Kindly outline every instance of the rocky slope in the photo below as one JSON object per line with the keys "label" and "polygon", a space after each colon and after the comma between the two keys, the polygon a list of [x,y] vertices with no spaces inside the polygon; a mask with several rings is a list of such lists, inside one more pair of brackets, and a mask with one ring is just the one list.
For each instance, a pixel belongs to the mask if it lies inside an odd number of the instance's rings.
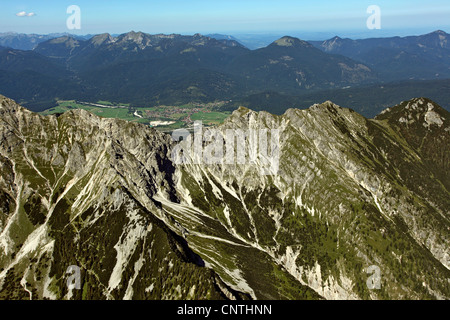
{"label": "rocky slope", "polygon": [[[59,116],[42,117],[18,106],[4,96],[0,100],[0,199],[0,298],[142,299],[215,298],[293,299],[446,299],[450,298],[449,217],[449,113],[431,101],[422,98],[409,101],[386,111],[373,120],[328,102],[303,110],[291,109],[281,116],[240,108],[218,130],[224,134],[227,130],[276,129],[279,133],[279,152],[278,171],[269,173],[260,171],[267,159],[260,157],[242,164],[178,164],[172,154],[176,145],[170,137],[142,125],[116,120],[99,118],[82,110],[75,110]],[[81,267],[82,290],[67,290],[65,272],[70,264]],[[367,287],[370,266],[377,266],[381,273],[381,288],[372,290]],[[256,150],[252,140],[246,140],[246,150]],[[193,156],[188,152],[183,155],[188,159]]]}
{"label": "rocky slope", "polygon": [[[121,298],[150,299],[212,299],[246,297],[229,289],[211,269],[203,268],[204,262],[188,248],[186,241],[172,231],[159,219],[160,205],[152,199],[157,192],[171,197],[173,168],[166,156],[169,140],[154,130],[120,121],[101,119],[81,110],[61,116],[44,118],[18,106],[12,101],[1,97],[1,125],[1,188],[2,208],[0,213],[1,281],[0,297],[25,299],[34,298],[116,299]],[[67,290],[65,272],[70,265],[80,266],[82,273],[82,290]]]}

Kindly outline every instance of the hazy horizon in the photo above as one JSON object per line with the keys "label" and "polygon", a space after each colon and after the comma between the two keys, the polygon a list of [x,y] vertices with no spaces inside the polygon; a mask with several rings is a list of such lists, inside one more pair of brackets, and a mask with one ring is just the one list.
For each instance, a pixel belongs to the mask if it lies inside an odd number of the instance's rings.
{"label": "hazy horizon", "polygon": [[356,40],[361,39],[378,38],[397,37],[418,36],[431,33],[440,30],[449,33],[450,29],[436,28],[437,29],[421,30],[391,30],[389,33],[382,30],[375,30],[378,32],[356,32],[352,31],[336,32],[331,31],[313,32],[312,31],[304,32],[295,30],[274,32],[276,31],[258,32],[251,33],[242,31],[243,32],[201,32],[181,33],[175,32],[171,33],[157,32],[148,32],[144,30],[134,29],[119,33],[110,32],[94,33],[87,33],[69,32],[74,30],[69,30],[62,32],[39,33],[35,32],[19,32],[12,30],[0,31],[0,35],[11,34],[38,35],[48,36],[49,35],[61,35],[65,34],[82,37],[94,36],[100,34],[107,33],[113,36],[117,36],[131,32],[140,32],[153,35],[162,34],[176,34],[190,36],[196,34],[200,34],[205,36],[212,35],[230,36],[244,40],[254,37],[262,39],[265,38],[270,38],[279,39],[280,37],[287,36],[296,37],[300,39],[310,41],[327,40],[336,36],[343,38],[348,38]]}
{"label": "hazy horizon", "polygon": [[[77,35],[84,35],[105,33],[122,34],[133,30],[153,34],[211,34],[216,33],[230,35],[292,35],[307,40],[322,40],[337,35],[341,37],[362,38],[400,36],[424,34],[440,29],[445,31],[450,30],[450,2],[442,0],[420,1],[411,1],[401,0],[393,2],[388,0],[372,1],[351,0],[339,3],[329,0],[313,3],[307,1],[289,0],[274,1],[264,0],[250,0],[244,1],[232,0],[212,3],[204,0],[195,0],[188,2],[174,0],[162,2],[138,0],[114,2],[104,0],[94,1],[80,0],[75,2],[63,0],[49,0],[38,2],[30,0],[24,0],[3,4],[0,14],[0,32],[13,32],[31,34],[69,33]],[[366,23],[371,14],[368,9],[372,4],[381,8],[381,29],[369,29]],[[76,5],[80,10],[80,29],[69,29],[66,23],[71,14],[67,9],[72,5]]]}

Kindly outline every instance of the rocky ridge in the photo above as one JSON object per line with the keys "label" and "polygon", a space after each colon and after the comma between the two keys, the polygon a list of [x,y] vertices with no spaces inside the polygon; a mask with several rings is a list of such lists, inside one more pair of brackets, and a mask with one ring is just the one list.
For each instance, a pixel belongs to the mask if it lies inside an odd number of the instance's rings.
{"label": "rocky ridge", "polygon": [[[448,299],[450,295],[448,189],[449,116],[447,111],[427,99],[415,99],[390,109],[374,119],[367,119],[353,111],[328,102],[315,105],[307,110],[290,109],[282,116],[240,108],[217,129],[224,134],[226,130],[279,129],[279,167],[276,175],[260,174],[261,159],[243,164],[175,164],[170,154],[175,145],[170,136],[141,125],[97,117],[82,110],[74,110],[59,116],[42,117],[23,108],[6,98],[1,98],[0,143],[1,164],[0,177],[0,251],[0,296],[9,298],[136,299],[218,298],[291,299]],[[82,268],[82,290],[67,290],[65,271],[72,264]],[[371,265],[381,269],[381,289],[371,291],[366,285]],[[432,142],[435,148],[427,148],[425,142]],[[256,147],[248,142],[247,151]],[[413,117],[414,123],[401,121]]]}

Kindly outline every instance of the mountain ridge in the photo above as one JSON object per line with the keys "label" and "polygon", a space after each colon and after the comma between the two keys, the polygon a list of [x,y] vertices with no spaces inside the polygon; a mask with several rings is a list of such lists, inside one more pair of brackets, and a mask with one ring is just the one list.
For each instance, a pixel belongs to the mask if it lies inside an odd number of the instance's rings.
{"label": "mountain ridge", "polygon": [[[280,116],[241,108],[235,111],[217,130],[280,129],[280,165],[278,176],[261,176],[259,164],[215,165],[179,165],[169,156],[174,145],[171,137],[141,125],[113,119],[103,119],[78,109],[59,116],[39,116],[15,104],[12,100],[1,98],[0,109],[1,166],[0,191],[2,200],[0,246],[7,254],[0,258],[0,296],[14,298],[43,297],[65,299],[181,298],[208,299],[216,297],[270,299],[445,299],[449,297],[448,216],[448,192],[438,180],[447,178],[430,175],[430,163],[440,163],[434,158],[423,161],[428,151],[415,147],[401,131],[384,119],[372,120],[329,102],[314,105],[308,110],[290,109]],[[67,265],[82,265],[82,291],[66,290],[64,275]],[[371,290],[366,287],[367,267],[377,265],[382,271],[381,290]],[[424,128],[443,133],[440,149],[449,150],[448,119],[446,113],[442,126]],[[205,267],[200,267],[188,258],[190,250],[204,262]],[[409,106],[432,103],[420,99],[408,101]],[[433,103],[434,111],[441,114],[441,109]]]}
{"label": "mountain ridge", "polygon": [[[114,37],[106,34],[93,37],[85,41],[67,37],[53,39],[39,44],[34,51],[55,60],[68,68],[77,80],[74,90],[82,91],[86,101],[91,94],[98,100],[107,99],[117,99],[131,101],[135,104],[156,104],[165,103],[176,104],[196,101],[203,102],[228,99],[250,92],[256,92],[273,87],[291,92],[299,92],[373,81],[375,77],[370,69],[345,57],[328,55],[301,40],[292,38],[281,38],[296,45],[289,47],[273,45],[259,50],[251,51],[234,40],[223,39],[219,40],[197,34],[192,36],[172,35],[151,35],[140,32],[131,32]],[[90,89],[81,89],[80,84]]]}
{"label": "mountain ridge", "polygon": [[392,81],[402,79],[433,79],[446,78],[450,77],[450,47],[449,43],[450,35],[441,30],[438,30],[427,34],[418,36],[375,38],[362,39],[356,40],[345,38],[335,37],[331,39],[323,41],[310,41],[314,46],[328,53],[340,54],[364,63],[378,71],[381,78]]}

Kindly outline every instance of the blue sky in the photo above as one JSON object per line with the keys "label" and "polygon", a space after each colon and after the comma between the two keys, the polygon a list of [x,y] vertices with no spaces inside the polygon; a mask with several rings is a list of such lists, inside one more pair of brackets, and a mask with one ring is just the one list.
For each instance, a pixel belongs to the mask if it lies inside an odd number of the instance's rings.
{"label": "blue sky", "polygon": [[[27,33],[40,33],[67,32],[79,34],[110,33],[124,33],[132,30],[153,33],[179,33],[183,34],[204,33],[224,33],[229,34],[252,33],[277,33],[306,34],[314,32],[342,35],[347,34],[396,34],[400,35],[426,33],[439,29],[450,32],[450,0],[430,0],[426,1],[408,0],[354,0],[346,1],[326,0],[322,1],[284,0],[229,0],[225,1],[201,0],[131,0],[127,1],[111,0],[0,0],[0,32],[13,31]],[[66,29],[66,21],[69,16],[66,12],[68,5],[78,5],[81,10],[81,29],[76,31]],[[368,30],[365,23],[370,14],[366,12],[368,5],[378,5],[381,9],[381,30]],[[21,11],[23,16],[17,16]]]}

